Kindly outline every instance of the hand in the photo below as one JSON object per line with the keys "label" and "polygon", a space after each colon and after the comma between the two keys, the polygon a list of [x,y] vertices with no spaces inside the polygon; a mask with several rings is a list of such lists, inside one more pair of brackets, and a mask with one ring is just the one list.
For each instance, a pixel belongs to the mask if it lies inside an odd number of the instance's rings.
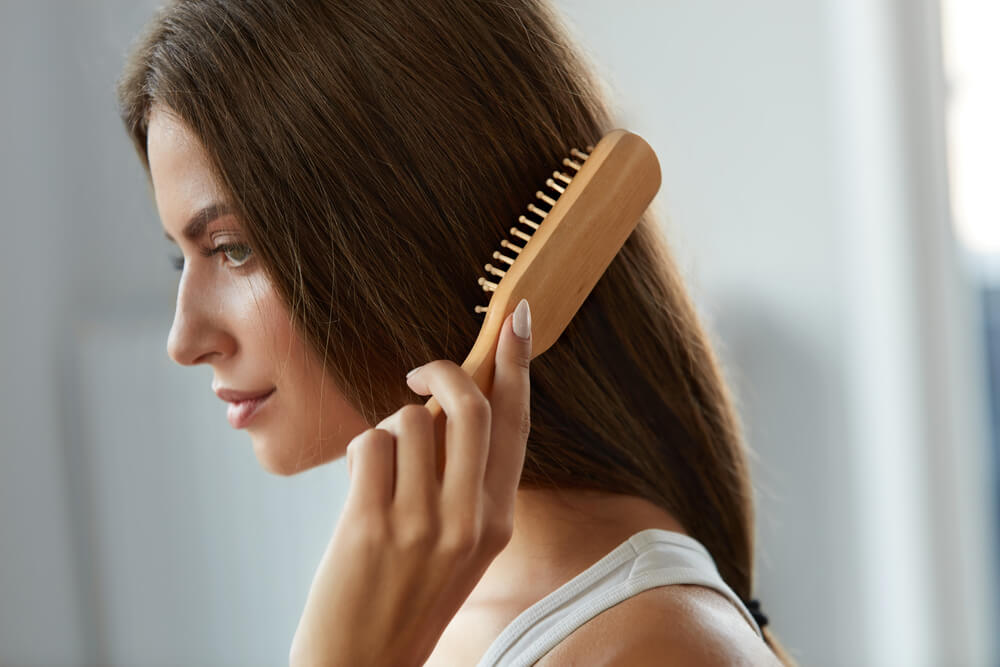
{"label": "hand", "polygon": [[447,626],[490,564],[511,539],[516,491],[521,474],[530,424],[530,378],[531,341],[515,336],[512,312],[503,323],[495,354],[495,376],[487,398],[467,372],[450,360],[435,360],[424,365],[406,381],[417,394],[434,396],[445,412],[445,464],[441,478],[438,474],[432,413],[424,405],[409,404],[351,440],[346,453],[351,486],[337,527],[316,573],[290,651],[292,665],[332,665],[353,667],[423,665]]}

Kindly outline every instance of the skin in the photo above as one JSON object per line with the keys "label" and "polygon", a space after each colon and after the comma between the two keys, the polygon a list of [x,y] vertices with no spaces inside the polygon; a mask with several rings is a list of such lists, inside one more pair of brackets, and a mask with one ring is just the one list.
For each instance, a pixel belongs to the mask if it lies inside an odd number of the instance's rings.
{"label": "skin", "polygon": [[[593,492],[517,489],[527,438],[520,425],[528,421],[530,343],[515,337],[509,316],[497,345],[496,379],[487,397],[458,365],[448,360],[432,360],[408,382],[416,393],[437,398],[449,420],[444,478],[435,475],[432,426],[422,405],[408,405],[373,427],[352,408],[292,327],[288,311],[246,246],[204,257],[200,251],[243,241],[239,220],[227,214],[210,221],[200,239],[187,240],[182,233],[190,217],[224,196],[198,139],[165,108],[155,106],[150,116],[147,147],[156,204],[165,232],[174,239],[184,259],[167,351],[180,365],[210,364],[214,372],[213,388],[275,392],[246,429],[261,467],[273,473],[288,476],[347,455],[351,484],[344,510],[314,579],[290,652],[291,664],[475,664],[499,632],[520,613],[643,528],[686,531],[673,515],[642,498]],[[599,646],[604,652],[601,664],[654,664],[670,653],[687,658],[710,645],[712,655],[726,657],[726,651],[755,650],[760,665],[766,649],[732,605],[713,592],[696,586],[669,586],[648,590],[608,610],[572,634],[551,653],[562,664],[589,664]],[[687,618],[674,633],[635,634],[637,628],[648,628],[651,612]],[[620,638],[621,652],[608,651],[606,637]],[[378,613],[357,614],[362,607]]]}
{"label": "skin", "polygon": [[[192,133],[163,108],[155,106],[150,118],[147,146],[156,204],[165,232],[176,241],[185,261],[178,287],[175,313],[167,344],[168,355],[177,363],[186,366],[210,364],[214,371],[212,390],[224,388],[248,392],[276,389],[247,428],[260,466],[275,474],[291,475],[343,456],[349,440],[370,426],[320,370],[322,366],[292,328],[289,313],[253,256],[244,249],[203,257],[199,250],[244,241],[239,222],[233,215],[225,215],[209,223],[202,238],[192,243],[181,234],[190,217],[207,205],[224,200],[206,154]],[[228,403],[219,406],[222,416]]]}

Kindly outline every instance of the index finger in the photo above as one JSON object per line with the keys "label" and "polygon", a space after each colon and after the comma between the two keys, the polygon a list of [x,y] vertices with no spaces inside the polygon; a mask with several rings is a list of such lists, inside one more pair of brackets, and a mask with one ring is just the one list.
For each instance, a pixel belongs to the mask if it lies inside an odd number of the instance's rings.
{"label": "index finger", "polygon": [[[419,393],[433,395],[443,413],[438,419],[444,419],[444,466],[442,486],[442,496],[473,499],[479,495],[485,471],[489,444],[491,417],[490,404],[471,376],[453,361],[442,359],[430,362],[421,367],[420,371],[407,379],[408,384]],[[441,428],[435,424],[435,436],[441,435]]]}

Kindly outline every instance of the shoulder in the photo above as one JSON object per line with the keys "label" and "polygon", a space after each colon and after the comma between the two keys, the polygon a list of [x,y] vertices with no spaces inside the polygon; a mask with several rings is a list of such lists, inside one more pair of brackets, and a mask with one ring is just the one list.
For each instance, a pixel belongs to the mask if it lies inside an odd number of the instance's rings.
{"label": "shoulder", "polygon": [[712,589],[695,585],[678,584],[649,589],[625,600],[599,614],[578,628],[536,663],[536,667],[551,667],[577,664],[638,667],[667,664],[697,665],[707,667],[740,666],[745,665],[781,667],[777,658],[729,600]]}

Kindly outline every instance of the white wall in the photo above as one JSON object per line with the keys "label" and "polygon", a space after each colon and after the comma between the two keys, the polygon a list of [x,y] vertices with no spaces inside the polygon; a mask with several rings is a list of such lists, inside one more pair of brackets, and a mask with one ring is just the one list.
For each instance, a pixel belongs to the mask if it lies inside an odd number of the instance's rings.
{"label": "white wall", "polygon": [[[982,395],[973,319],[954,263],[943,183],[934,14],[924,0],[769,0],[759,3],[560,0],[561,6],[615,94],[623,125],[646,136],[660,155],[664,183],[657,205],[700,308],[715,333],[746,420],[759,496],[759,596],[780,637],[804,665],[988,665],[998,661],[990,632],[998,619],[985,597],[997,558],[988,551],[990,519],[984,512]],[[175,280],[144,179],[115,114],[112,86],[129,40],[149,15],[154,0],[82,2],[0,2],[0,198],[2,223],[0,374],[0,663],[15,665],[275,664],[284,660],[313,570],[330,535],[343,492],[341,463],[284,480],[260,471],[244,434],[226,429],[206,375],[172,366],[164,354]]]}
{"label": "white wall", "polygon": [[562,4],[616,93],[624,123],[649,139],[660,156],[664,187],[659,201],[671,239],[705,315],[720,338],[720,347],[741,399],[751,445],[758,455],[755,472],[759,496],[759,594],[779,636],[806,665],[986,665],[998,659],[991,629],[998,619],[991,597],[996,566],[989,499],[981,345],[967,287],[960,279],[950,227],[944,165],[941,68],[935,3],[877,0],[660,3],[565,0]]}
{"label": "white wall", "polygon": [[855,568],[850,548],[831,527],[848,521],[842,509],[847,468],[839,450],[845,439],[846,395],[842,370],[843,346],[837,302],[842,301],[832,153],[834,138],[828,24],[823,2],[738,3],[711,1],[654,4],[633,0],[613,10],[605,3],[568,0],[562,4],[614,90],[626,125],[647,138],[658,152],[663,174],[659,203],[672,243],[702,310],[719,337],[721,350],[741,399],[751,446],[760,454],[754,470],[759,487],[760,599],[778,634],[808,664],[845,665],[855,654],[842,640],[861,631],[855,614],[844,613],[851,605],[828,582],[848,578]]}
{"label": "white wall", "polygon": [[[7,664],[69,664],[83,643],[74,584],[73,533],[67,510],[72,498],[65,488],[67,475],[60,446],[62,426],[54,400],[57,392],[56,325],[64,299],[60,290],[67,277],[58,247],[63,230],[58,223],[65,213],[60,195],[51,191],[51,184],[62,178],[64,166],[54,160],[56,140],[41,136],[44,128],[58,126],[63,118],[51,82],[38,73],[54,70],[61,55],[38,44],[38,37],[48,29],[49,20],[34,7],[26,4],[0,4],[0,165],[0,242],[5,260],[0,263],[0,484],[0,662]],[[33,63],[31,69],[20,66],[27,58]]]}

